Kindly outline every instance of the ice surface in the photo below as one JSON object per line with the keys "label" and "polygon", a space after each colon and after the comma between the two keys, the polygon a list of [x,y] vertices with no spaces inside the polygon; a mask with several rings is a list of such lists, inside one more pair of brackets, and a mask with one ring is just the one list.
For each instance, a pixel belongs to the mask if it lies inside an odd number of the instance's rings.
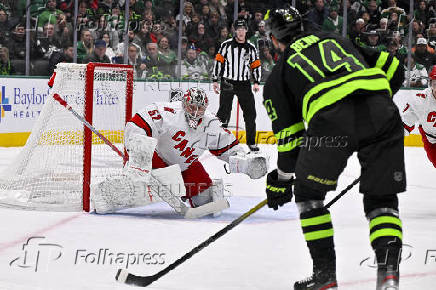
{"label": "ice surface", "polygon": [[[29,289],[135,289],[116,282],[114,278],[118,267],[126,267],[127,256],[133,264],[127,266],[135,274],[152,275],[187,252],[265,198],[264,189],[265,179],[253,180],[242,174],[226,175],[222,162],[209,155],[204,155],[201,159],[213,178],[223,177],[227,188],[231,193],[230,200],[231,206],[219,218],[204,218],[196,220],[185,220],[175,214],[169,206],[161,203],[104,216],[82,213],[61,213],[28,211],[0,208],[0,290]],[[291,203],[277,211],[264,208],[183,264],[147,288],[152,289],[209,289],[213,290],[256,289],[274,290],[291,289],[294,281],[306,277],[311,271],[311,263],[301,231],[295,205]],[[436,171],[427,159],[423,148],[406,148],[408,191],[400,195],[400,211],[403,222],[405,246],[401,268],[401,289],[436,289],[436,185],[434,181]],[[372,251],[369,244],[368,224],[364,216],[361,197],[356,186],[331,208],[334,226],[340,289],[375,289],[375,273]],[[343,189],[360,175],[357,159],[353,156],[339,181],[338,189]],[[1,148],[0,153],[0,171],[5,169],[21,148]],[[271,164],[275,164],[275,146],[265,145],[260,149],[271,153]],[[333,192],[327,196],[328,201],[339,192]]]}

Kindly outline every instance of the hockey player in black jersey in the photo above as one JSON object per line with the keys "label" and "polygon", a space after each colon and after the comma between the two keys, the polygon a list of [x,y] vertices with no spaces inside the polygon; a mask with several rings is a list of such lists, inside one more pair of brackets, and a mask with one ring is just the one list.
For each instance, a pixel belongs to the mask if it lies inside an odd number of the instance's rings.
{"label": "hockey player in black jersey", "polygon": [[294,189],[295,200],[300,213],[301,226],[313,261],[313,276],[295,283],[294,289],[337,289],[336,260],[333,236],[333,226],[329,211],[323,204],[326,193],[336,188],[339,176],[345,167],[349,157],[356,151],[361,166],[360,191],[363,195],[364,212],[369,222],[369,240],[376,254],[378,266],[377,289],[399,289],[399,262],[402,245],[402,226],[399,218],[397,193],[405,191],[406,184],[404,163],[403,130],[400,116],[392,98],[403,82],[403,65],[390,53],[355,47],[352,42],[335,34],[319,31],[310,31],[299,12],[291,7],[267,12],[266,16],[274,46],[283,53],[264,86],[264,105],[272,122],[272,127],[278,143],[278,168],[268,174],[266,191],[269,207],[276,209],[292,199]]}

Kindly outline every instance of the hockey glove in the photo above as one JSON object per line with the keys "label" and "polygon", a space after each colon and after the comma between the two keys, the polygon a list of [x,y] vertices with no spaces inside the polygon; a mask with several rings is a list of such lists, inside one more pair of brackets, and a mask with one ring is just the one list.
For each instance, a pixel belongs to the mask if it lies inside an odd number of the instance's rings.
{"label": "hockey glove", "polygon": [[294,178],[285,181],[283,180],[278,180],[278,173],[277,169],[267,174],[267,184],[266,188],[267,200],[268,207],[272,208],[275,210],[277,210],[279,206],[283,206],[286,203],[291,201],[293,196],[292,187]]}

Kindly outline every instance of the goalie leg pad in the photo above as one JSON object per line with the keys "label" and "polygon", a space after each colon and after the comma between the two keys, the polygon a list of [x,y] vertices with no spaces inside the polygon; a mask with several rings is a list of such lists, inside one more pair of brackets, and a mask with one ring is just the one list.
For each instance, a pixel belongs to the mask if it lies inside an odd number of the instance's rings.
{"label": "goalie leg pad", "polygon": [[116,176],[112,176],[100,183],[91,187],[91,201],[96,213],[103,214],[114,212],[118,210],[146,205],[152,202],[152,200],[149,187],[143,182],[132,179],[132,177],[126,174],[121,174]]}

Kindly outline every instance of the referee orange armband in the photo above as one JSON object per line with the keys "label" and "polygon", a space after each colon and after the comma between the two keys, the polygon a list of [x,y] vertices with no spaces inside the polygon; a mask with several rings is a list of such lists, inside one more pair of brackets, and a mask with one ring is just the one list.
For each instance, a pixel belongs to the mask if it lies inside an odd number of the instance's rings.
{"label": "referee orange armband", "polygon": [[224,57],[219,53],[217,53],[215,59],[220,62],[223,63],[224,63]]}
{"label": "referee orange armband", "polygon": [[254,61],[250,64],[250,68],[253,69],[254,69],[260,66],[261,64],[260,60],[258,59]]}

